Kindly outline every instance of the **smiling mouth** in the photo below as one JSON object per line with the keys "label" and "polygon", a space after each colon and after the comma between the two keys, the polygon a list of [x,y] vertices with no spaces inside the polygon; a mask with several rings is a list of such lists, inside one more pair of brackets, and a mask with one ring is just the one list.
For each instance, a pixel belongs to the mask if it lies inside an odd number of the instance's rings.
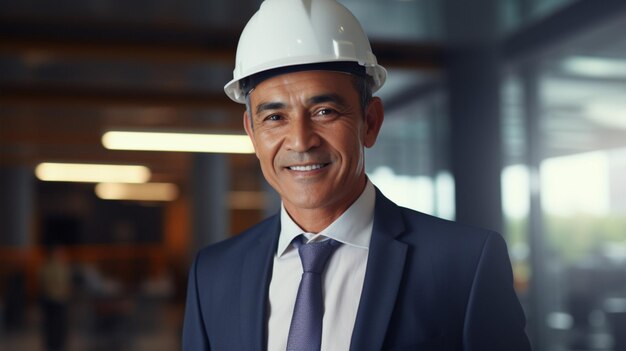
{"label": "smiling mouth", "polygon": [[290,170],[295,171],[301,171],[301,172],[317,170],[327,166],[329,164],[327,163],[323,164],[318,164],[304,165],[292,166],[286,167]]}

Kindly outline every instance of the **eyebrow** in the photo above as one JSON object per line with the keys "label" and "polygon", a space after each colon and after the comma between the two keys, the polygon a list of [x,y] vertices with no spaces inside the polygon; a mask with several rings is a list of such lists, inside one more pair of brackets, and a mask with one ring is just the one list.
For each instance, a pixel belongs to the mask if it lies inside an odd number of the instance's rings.
{"label": "eyebrow", "polygon": [[264,111],[282,109],[284,109],[287,105],[281,102],[266,102],[268,103],[263,103],[259,104],[256,108],[256,114],[258,114]]}
{"label": "eyebrow", "polygon": [[346,101],[343,97],[338,94],[332,93],[327,94],[317,95],[312,97],[307,100],[307,103],[311,105],[330,102],[335,103],[341,105],[345,105]]}

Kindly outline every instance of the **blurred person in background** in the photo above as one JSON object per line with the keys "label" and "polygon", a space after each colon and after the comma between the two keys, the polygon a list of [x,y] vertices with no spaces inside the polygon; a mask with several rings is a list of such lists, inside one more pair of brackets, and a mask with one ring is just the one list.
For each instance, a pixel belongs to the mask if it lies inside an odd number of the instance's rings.
{"label": "blurred person in background", "polygon": [[45,261],[42,264],[40,275],[40,281],[41,303],[43,319],[43,329],[45,350],[50,351],[56,351],[65,350],[68,331],[68,304],[71,297],[72,287],[72,274],[65,251],[61,246],[53,246],[47,249]]}
{"label": "blurred person in background", "polygon": [[383,85],[387,72],[377,62],[358,20],[344,7],[333,0],[266,0],[244,29],[238,45],[234,79],[225,86],[227,96],[246,107],[242,122],[253,144],[265,178],[282,197],[281,212],[233,238],[200,250],[190,270],[182,343],[184,350],[422,350],[525,351],[531,349],[524,330],[526,321],[513,287],[513,279],[505,242],[499,234],[458,224],[399,207],[388,199],[366,178],[364,150],[375,144],[384,116],[382,101],[370,95]]}

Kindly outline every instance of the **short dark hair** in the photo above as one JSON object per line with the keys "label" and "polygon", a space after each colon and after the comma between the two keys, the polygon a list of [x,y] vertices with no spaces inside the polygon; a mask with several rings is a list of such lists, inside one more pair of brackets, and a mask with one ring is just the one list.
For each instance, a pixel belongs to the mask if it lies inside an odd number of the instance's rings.
{"label": "short dark hair", "polygon": [[375,84],[371,76],[366,75],[364,76],[352,76],[352,82],[354,87],[359,96],[360,104],[363,115],[364,114],[369,103],[372,98],[372,86]]}

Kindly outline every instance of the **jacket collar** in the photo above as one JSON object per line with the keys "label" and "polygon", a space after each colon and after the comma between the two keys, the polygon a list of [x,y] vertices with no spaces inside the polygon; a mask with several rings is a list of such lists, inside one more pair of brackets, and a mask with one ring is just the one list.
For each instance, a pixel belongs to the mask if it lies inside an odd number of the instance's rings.
{"label": "jacket collar", "polygon": [[382,349],[384,340],[393,310],[403,274],[407,251],[407,245],[396,239],[399,235],[405,231],[405,223],[399,207],[384,196],[380,191],[376,188],[376,200],[373,229],[364,283],[352,337],[350,350]]}
{"label": "jacket collar", "polygon": [[267,320],[267,303],[274,255],[276,251],[280,229],[280,217],[276,215],[268,219],[261,227],[257,228],[257,239],[253,243],[254,247],[250,247],[242,258],[243,262],[241,277],[241,293],[240,297],[241,331],[243,349],[256,351],[265,350],[267,346],[266,332]]}

